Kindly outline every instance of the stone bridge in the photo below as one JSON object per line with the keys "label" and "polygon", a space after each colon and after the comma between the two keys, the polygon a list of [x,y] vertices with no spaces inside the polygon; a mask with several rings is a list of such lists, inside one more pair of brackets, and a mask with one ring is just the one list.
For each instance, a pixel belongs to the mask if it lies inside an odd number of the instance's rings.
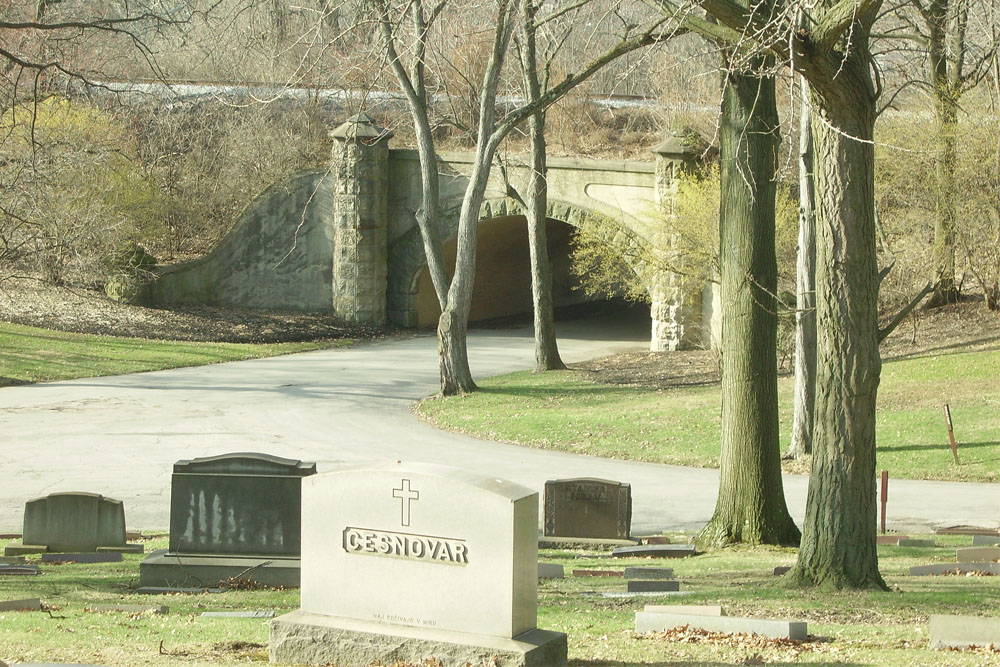
{"label": "stone bridge", "polygon": [[[206,257],[162,269],[149,290],[152,303],[217,304],[266,309],[333,310],[350,322],[378,325],[388,322],[403,327],[434,326],[439,313],[415,216],[422,203],[418,155],[415,150],[387,148],[390,135],[361,114],[330,133],[334,140],[332,168],[305,172],[270,187],[249,205],[232,229]],[[547,227],[556,306],[569,305],[587,300],[570,270],[570,239],[573,229],[599,223],[629,243],[648,244],[662,217],[668,214],[674,174],[693,165],[694,156],[677,138],[670,138],[655,148],[651,162],[559,158],[549,159]],[[526,222],[516,199],[508,196],[508,184],[519,191],[529,175],[523,157],[506,159],[506,182],[494,167],[481,211],[472,320],[531,312]],[[701,346],[709,337],[712,299],[702,300],[702,290],[682,290],[676,276],[665,274],[648,281],[652,323],[651,350]],[[442,227],[447,262],[453,265],[459,210],[472,164],[472,154],[446,153],[440,155]]]}

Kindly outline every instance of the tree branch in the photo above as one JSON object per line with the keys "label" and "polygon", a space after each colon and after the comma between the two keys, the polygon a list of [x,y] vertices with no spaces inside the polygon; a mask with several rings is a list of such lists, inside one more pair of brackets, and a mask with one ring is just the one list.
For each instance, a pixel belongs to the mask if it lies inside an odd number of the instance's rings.
{"label": "tree branch", "polygon": [[933,284],[928,283],[911,301],[907,306],[900,310],[886,326],[878,330],[878,342],[881,343],[905,318],[925,297],[933,291]]}

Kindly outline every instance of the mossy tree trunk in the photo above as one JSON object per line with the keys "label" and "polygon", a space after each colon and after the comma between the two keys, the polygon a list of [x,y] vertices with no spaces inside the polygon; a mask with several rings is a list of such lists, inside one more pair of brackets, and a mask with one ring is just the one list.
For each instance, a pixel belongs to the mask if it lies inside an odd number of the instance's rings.
{"label": "mossy tree trunk", "polygon": [[[774,78],[741,73],[728,66],[724,84],[720,133],[721,162],[720,257],[723,308],[722,355],[722,442],[719,492],[714,515],[702,532],[700,541],[719,546],[734,543],[797,545],[800,534],[787,509],[782,486],[778,430],[776,340],[777,336],[775,230],[775,177],[779,131]],[[757,58],[756,71],[765,69],[765,58]]]}

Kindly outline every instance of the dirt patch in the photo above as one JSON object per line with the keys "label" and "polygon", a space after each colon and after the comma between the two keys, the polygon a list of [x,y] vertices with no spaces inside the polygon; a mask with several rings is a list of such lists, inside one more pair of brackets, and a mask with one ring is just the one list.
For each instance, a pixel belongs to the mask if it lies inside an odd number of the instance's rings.
{"label": "dirt patch", "polygon": [[249,343],[271,343],[339,339],[372,339],[386,336],[392,332],[387,329],[348,325],[330,313],[286,312],[267,312],[249,309],[197,306],[162,308],[149,308],[114,302],[96,290],[48,286],[32,280],[14,279],[0,283],[0,320],[15,323],[78,333],[183,341]]}
{"label": "dirt patch", "polygon": [[[929,310],[918,311],[901,324],[882,344],[880,349],[883,360],[907,358],[930,354],[940,354],[958,350],[983,349],[1000,344],[1000,314],[988,311],[981,301],[959,303]],[[700,350],[669,352],[627,352],[570,365],[575,369],[583,372],[588,379],[597,383],[639,386],[661,389],[718,383],[721,378],[720,358],[717,352]],[[786,375],[792,369],[782,369]]]}

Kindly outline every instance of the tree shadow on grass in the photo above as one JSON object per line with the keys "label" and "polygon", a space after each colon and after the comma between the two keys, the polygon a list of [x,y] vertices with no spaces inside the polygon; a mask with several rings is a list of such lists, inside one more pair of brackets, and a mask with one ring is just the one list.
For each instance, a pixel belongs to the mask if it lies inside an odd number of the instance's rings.
{"label": "tree shadow on grass", "polygon": [[[948,452],[951,449],[947,443],[935,443],[933,444],[923,444],[896,446],[877,446],[877,451],[885,452],[918,451],[940,449]],[[1000,449],[1000,441],[985,441],[983,442],[959,442],[958,445],[959,454],[963,449],[987,447],[994,447]]]}

